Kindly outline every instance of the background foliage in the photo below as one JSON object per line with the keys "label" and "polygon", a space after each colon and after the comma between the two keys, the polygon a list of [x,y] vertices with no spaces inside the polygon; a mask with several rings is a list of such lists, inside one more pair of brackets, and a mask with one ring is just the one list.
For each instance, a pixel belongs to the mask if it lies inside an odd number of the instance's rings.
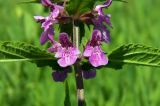
{"label": "background foliage", "polygon": [[[126,65],[121,70],[117,71],[109,68],[103,69],[97,71],[97,77],[93,79],[84,81],[85,84],[86,100],[88,106],[159,106],[160,104],[159,97],[160,99],[160,88],[159,77],[160,73],[159,68],[153,68],[138,66],[138,67]],[[16,62],[14,63],[0,63],[0,105],[3,106],[63,106],[64,96],[64,91],[65,91],[63,83],[55,83],[51,77],[52,69],[48,67],[42,68],[37,68],[34,64],[27,62]],[[108,45],[104,45],[104,49],[109,52],[118,46],[128,43],[138,43],[160,48],[159,41],[160,25],[159,14],[159,0],[141,0],[142,1],[134,0],[128,0],[129,3],[113,2],[112,6],[106,11],[112,15],[111,20],[113,24],[113,28],[111,31],[112,38],[112,42]],[[1,41],[21,41],[38,46],[40,46],[39,42],[40,28],[40,24],[38,24],[34,21],[33,16],[41,14],[46,15],[41,5],[33,4],[23,5],[25,4],[17,4],[18,0],[0,0],[0,33]],[[70,103],[74,106],[76,105],[76,100],[75,95],[76,91],[74,78],[71,73],[68,78],[69,82],[70,96],[72,103]],[[41,47],[44,48],[48,45]],[[87,34],[91,34],[88,31]]]}

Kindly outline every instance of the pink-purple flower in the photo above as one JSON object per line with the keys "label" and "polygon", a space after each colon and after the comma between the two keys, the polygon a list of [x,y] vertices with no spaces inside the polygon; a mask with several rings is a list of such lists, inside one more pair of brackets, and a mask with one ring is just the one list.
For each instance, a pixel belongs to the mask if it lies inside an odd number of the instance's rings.
{"label": "pink-purple flower", "polygon": [[43,44],[47,42],[47,40],[51,40],[49,41],[53,42],[53,37],[54,33],[53,26],[54,24],[58,23],[58,17],[63,13],[64,9],[64,7],[53,4],[52,4],[50,0],[41,0],[42,4],[45,6],[49,7],[51,10],[50,15],[46,17],[40,16],[34,16],[35,20],[38,22],[42,23],[41,27],[44,29],[44,32],[41,34],[40,43]]}
{"label": "pink-purple flower", "polygon": [[59,43],[57,42],[56,41],[50,49],[49,47],[49,51],[51,52],[55,52],[55,57],[58,58],[58,63],[61,67],[65,67],[70,66],[74,64],[78,58],[80,54],[80,52],[72,43],[69,39],[68,34],[66,33],[60,33],[59,38]]}
{"label": "pink-purple flower", "polygon": [[82,71],[83,78],[87,79],[94,78],[96,75],[96,69],[94,68],[92,69],[91,69],[87,71]]}
{"label": "pink-purple flower", "polygon": [[112,25],[110,21],[110,15],[102,15],[104,16],[101,15],[93,19],[92,20],[94,25],[94,29],[100,30],[102,34],[101,38],[102,36],[102,39],[101,40],[107,43],[110,42],[110,32],[108,28],[104,23],[108,24],[111,28],[112,26]]}
{"label": "pink-purple flower", "polygon": [[102,35],[102,41],[106,42],[106,43],[110,42],[110,32],[107,26],[106,27],[106,23],[109,27],[112,27],[112,25],[110,21],[110,16],[111,18],[110,14],[105,15],[103,11],[103,8],[107,8],[111,5],[112,1],[113,0],[108,0],[102,5],[97,5],[94,10],[98,13],[98,16],[94,17],[92,20],[94,27],[94,29],[97,29],[101,31]]}
{"label": "pink-purple flower", "polygon": [[55,71],[53,72],[52,73],[52,77],[54,81],[59,82],[63,82],[67,77],[67,72],[63,71]]}
{"label": "pink-purple flower", "polygon": [[42,45],[47,42],[47,40],[53,41],[54,30],[53,29],[53,24],[57,23],[57,20],[54,18],[52,16],[53,12],[50,16],[46,17],[39,16],[35,16],[33,17],[37,20],[35,21],[42,23],[42,28],[44,29],[44,33],[43,31],[40,38],[40,42]]}
{"label": "pink-purple flower", "polygon": [[61,68],[61,69],[57,71],[57,69],[55,72],[55,69],[53,73],[52,71],[52,77],[54,81],[58,82],[62,82],[67,78],[67,74],[71,72],[71,67],[64,67],[66,68]]}
{"label": "pink-purple flower", "polygon": [[84,56],[89,58],[89,62],[90,62],[92,66],[96,67],[108,64],[108,59],[105,55],[105,54],[102,50],[100,46],[101,46],[101,40],[102,36],[101,38],[102,35],[100,31],[98,30],[94,30],[92,34],[92,38],[91,39],[87,44],[85,49],[83,55]]}

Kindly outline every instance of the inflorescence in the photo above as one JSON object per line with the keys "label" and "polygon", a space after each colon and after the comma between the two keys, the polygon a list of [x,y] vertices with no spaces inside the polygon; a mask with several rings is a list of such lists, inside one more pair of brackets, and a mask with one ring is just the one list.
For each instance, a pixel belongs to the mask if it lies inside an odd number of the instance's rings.
{"label": "inflorescence", "polygon": [[[52,75],[54,80],[57,81],[64,81],[67,76],[68,71],[69,69],[68,67],[72,65],[81,57],[80,61],[83,58],[87,58],[89,62],[92,66],[93,68],[89,71],[83,71],[83,77],[87,79],[90,78],[94,77],[96,74],[95,68],[101,66],[107,65],[108,63],[108,59],[105,54],[101,47],[102,43],[102,42],[109,43],[110,41],[110,32],[106,25],[107,25],[112,28],[112,25],[110,21],[110,14],[105,14],[103,11],[104,8],[108,8],[111,4],[113,0],[108,0],[103,3],[105,4],[95,6],[91,12],[86,14],[82,14],[79,18],[79,20],[82,20],[85,24],[89,25],[93,25],[93,30],[91,38],[87,43],[85,47],[84,46],[84,51],[82,52],[74,45],[70,39],[69,35],[65,32],[61,32],[59,35],[59,42],[54,39],[55,30],[54,29],[54,25],[62,23],[66,24],[68,20],[74,20],[73,16],[69,16],[66,10],[65,9],[65,2],[59,4],[53,3],[49,0],[41,0],[41,4],[46,7],[50,9],[50,15],[45,17],[41,16],[34,16],[35,20],[43,25],[40,26],[45,30],[41,33],[40,42],[43,46],[48,40],[53,45],[47,50],[50,52],[54,53],[56,59],[57,57],[59,66],[63,68],[63,71],[54,71]],[[79,57],[80,54],[84,55],[80,57]]]}

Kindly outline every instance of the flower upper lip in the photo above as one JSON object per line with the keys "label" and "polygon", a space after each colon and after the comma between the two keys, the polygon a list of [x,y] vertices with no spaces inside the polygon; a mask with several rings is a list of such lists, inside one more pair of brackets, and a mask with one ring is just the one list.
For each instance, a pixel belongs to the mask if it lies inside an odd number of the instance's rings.
{"label": "flower upper lip", "polygon": [[109,7],[112,3],[112,0],[108,0],[102,5],[97,5],[94,10],[97,12],[98,12],[99,15],[103,15],[102,14],[104,15],[103,10],[101,9]]}
{"label": "flower upper lip", "polygon": [[83,54],[83,56],[88,57],[89,57],[89,62],[93,65],[91,66],[97,67],[99,66],[108,64],[108,58],[106,58],[106,57],[100,46],[101,46],[102,36],[101,32],[98,30],[94,30],[92,34],[92,38],[91,39],[87,44]]}

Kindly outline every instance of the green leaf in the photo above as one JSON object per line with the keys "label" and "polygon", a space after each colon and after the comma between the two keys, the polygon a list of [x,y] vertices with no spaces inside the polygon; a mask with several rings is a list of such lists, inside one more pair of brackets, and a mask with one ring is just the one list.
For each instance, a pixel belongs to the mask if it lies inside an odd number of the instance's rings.
{"label": "green leaf", "polygon": [[[111,52],[108,56],[109,60],[109,64],[104,67],[107,67],[117,69],[121,69],[124,64],[139,65],[154,67],[160,67],[160,49],[156,49],[151,47],[143,46],[145,45],[135,44],[130,44],[128,45],[124,45],[118,48]],[[88,70],[93,67],[85,61],[84,63],[83,61],[83,68],[84,66],[86,70]],[[103,67],[98,67],[101,68]]]}
{"label": "green leaf", "polygon": [[156,49],[151,47],[143,46],[145,45],[135,44],[137,45],[133,44],[128,44],[130,45],[124,45],[115,50],[108,55],[110,61],[110,65],[112,64],[114,66],[118,66],[116,65],[122,66],[124,64],[129,64],[142,65],[151,66],[160,67],[160,49]]}
{"label": "green leaf", "polygon": [[84,13],[88,12],[92,10],[94,5],[96,1],[97,0],[70,0],[67,6],[66,7],[67,10],[70,15],[73,15],[77,17]]}
{"label": "green leaf", "polygon": [[9,42],[5,41],[7,42],[0,42],[0,62],[6,62],[23,61],[29,61],[37,64],[38,67],[49,66],[53,67],[53,69],[57,69],[56,70],[60,68],[58,64],[57,65],[57,61],[52,54],[47,52],[46,50],[42,50],[37,47],[31,45],[26,43],[18,42]]}

